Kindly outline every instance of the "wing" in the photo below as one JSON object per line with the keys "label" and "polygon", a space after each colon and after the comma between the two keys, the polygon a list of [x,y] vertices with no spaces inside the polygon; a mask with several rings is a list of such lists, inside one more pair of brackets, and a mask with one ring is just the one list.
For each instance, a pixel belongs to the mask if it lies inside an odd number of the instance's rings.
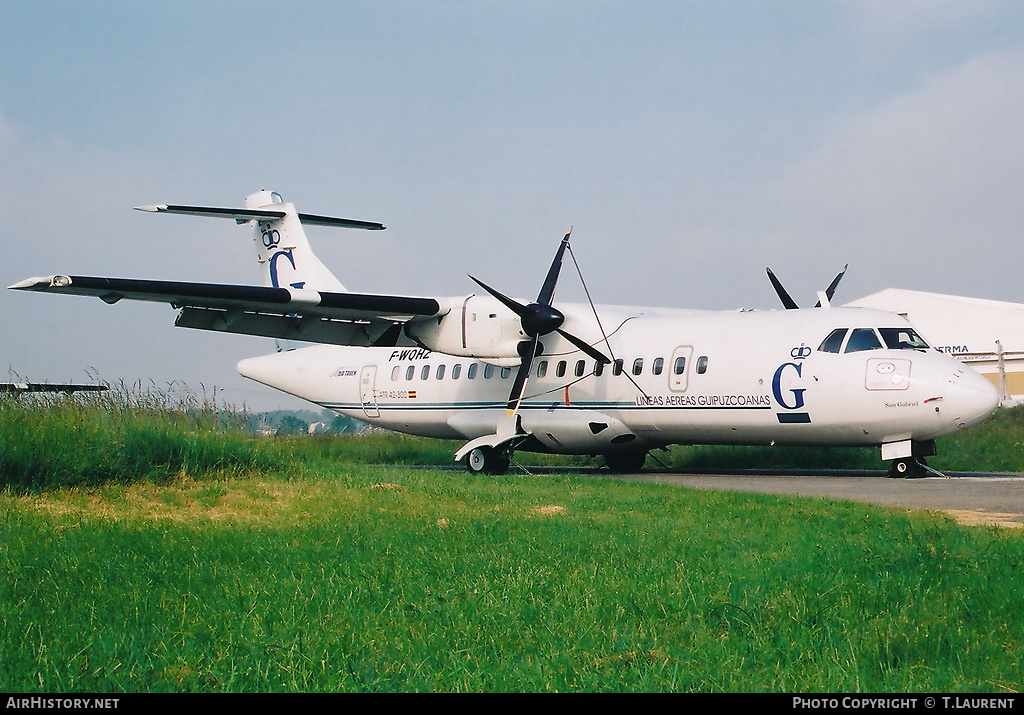
{"label": "wing", "polygon": [[75,392],[89,391],[92,392],[105,391],[110,388],[106,385],[89,385],[38,383],[0,383],[0,394],[20,394],[26,392],[46,392],[48,393],[59,392],[67,394]]}
{"label": "wing", "polygon": [[293,340],[348,345],[394,345],[401,332],[401,325],[408,321],[442,316],[449,311],[438,299],[237,285],[61,275],[28,279],[12,285],[10,289],[73,295],[96,296],[110,305],[124,299],[166,303],[181,311],[175,322],[176,326]]}

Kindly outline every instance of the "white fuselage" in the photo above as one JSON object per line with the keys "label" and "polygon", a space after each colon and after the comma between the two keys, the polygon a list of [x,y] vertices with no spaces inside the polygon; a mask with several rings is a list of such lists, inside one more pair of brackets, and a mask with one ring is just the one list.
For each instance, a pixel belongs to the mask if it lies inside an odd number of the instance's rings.
{"label": "white fuselage", "polygon": [[[535,439],[526,448],[565,453],[598,454],[676,444],[718,444],[877,445],[908,440],[929,440],[958,431],[986,418],[999,405],[996,390],[988,381],[950,357],[929,349],[853,349],[852,338],[824,351],[821,342],[836,329],[895,329],[910,325],[901,317],[875,310],[838,308],[662,315],[620,308],[602,311],[602,320],[612,327],[608,343],[591,334],[592,344],[622,363],[595,371],[596,362],[556,335],[544,337],[545,351],[534,360],[519,412],[523,429]],[[492,433],[505,414],[516,367],[503,367],[416,347],[350,347],[318,345],[240,361],[240,374],[346,415],[392,430],[433,437],[469,440]]]}

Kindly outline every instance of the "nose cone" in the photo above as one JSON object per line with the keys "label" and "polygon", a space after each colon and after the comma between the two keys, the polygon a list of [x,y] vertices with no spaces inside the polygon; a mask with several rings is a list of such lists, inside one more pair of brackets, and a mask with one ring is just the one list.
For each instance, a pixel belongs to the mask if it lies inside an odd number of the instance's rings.
{"label": "nose cone", "polygon": [[277,371],[274,368],[272,356],[259,356],[261,357],[246,358],[237,363],[236,368],[239,374],[245,377],[264,384],[273,385],[274,378]]}
{"label": "nose cone", "polygon": [[984,420],[996,410],[1000,403],[999,393],[994,385],[979,373],[966,366],[957,370],[951,380],[951,388],[948,392],[946,409],[950,411],[956,425],[959,429],[966,429]]}

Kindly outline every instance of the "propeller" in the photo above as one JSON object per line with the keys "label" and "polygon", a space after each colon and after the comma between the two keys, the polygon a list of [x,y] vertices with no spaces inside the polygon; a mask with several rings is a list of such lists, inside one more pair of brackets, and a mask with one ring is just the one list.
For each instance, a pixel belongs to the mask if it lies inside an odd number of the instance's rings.
{"label": "propeller", "polygon": [[[826,298],[830,303],[840,281],[844,275],[848,267],[847,263],[833,280],[826,290]],[[815,307],[821,307],[820,299]]]}
{"label": "propeller", "polygon": [[798,309],[799,306],[796,303],[790,296],[781,283],[776,277],[770,268],[766,268],[767,274],[776,292],[786,309]]}
{"label": "propeller", "polygon": [[572,228],[563,237],[536,301],[525,305],[505,295],[472,276],[469,278],[519,316],[522,328],[528,339],[520,342],[517,347],[521,363],[512,387],[507,408],[512,413],[517,411],[525,390],[525,386],[535,357],[544,351],[540,339],[544,336],[556,332],[594,360],[607,364],[612,361],[585,341],[562,329],[566,316],[552,306],[552,302],[565,250],[568,246]]}
{"label": "propeller", "polygon": [[[766,268],[767,274],[776,292],[786,309],[798,309],[799,307],[791,297],[781,283],[774,274],[770,268]],[[832,281],[825,292],[827,300],[830,302],[840,281],[848,268],[848,263],[843,268]],[[821,300],[816,303],[815,307],[821,307]]]}

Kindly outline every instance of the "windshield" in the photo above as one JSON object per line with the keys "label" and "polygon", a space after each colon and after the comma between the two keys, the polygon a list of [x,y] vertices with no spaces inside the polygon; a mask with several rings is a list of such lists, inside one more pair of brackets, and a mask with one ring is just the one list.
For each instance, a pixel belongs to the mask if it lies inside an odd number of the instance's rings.
{"label": "windshield", "polygon": [[879,341],[878,337],[873,329],[869,328],[856,328],[852,332],[846,345],[845,352],[847,353],[877,349],[881,349],[882,345]]}
{"label": "windshield", "polygon": [[911,327],[902,327],[900,328],[880,328],[879,331],[886,345],[890,349],[894,349],[907,350],[911,349],[918,350],[927,350],[929,346]]}

